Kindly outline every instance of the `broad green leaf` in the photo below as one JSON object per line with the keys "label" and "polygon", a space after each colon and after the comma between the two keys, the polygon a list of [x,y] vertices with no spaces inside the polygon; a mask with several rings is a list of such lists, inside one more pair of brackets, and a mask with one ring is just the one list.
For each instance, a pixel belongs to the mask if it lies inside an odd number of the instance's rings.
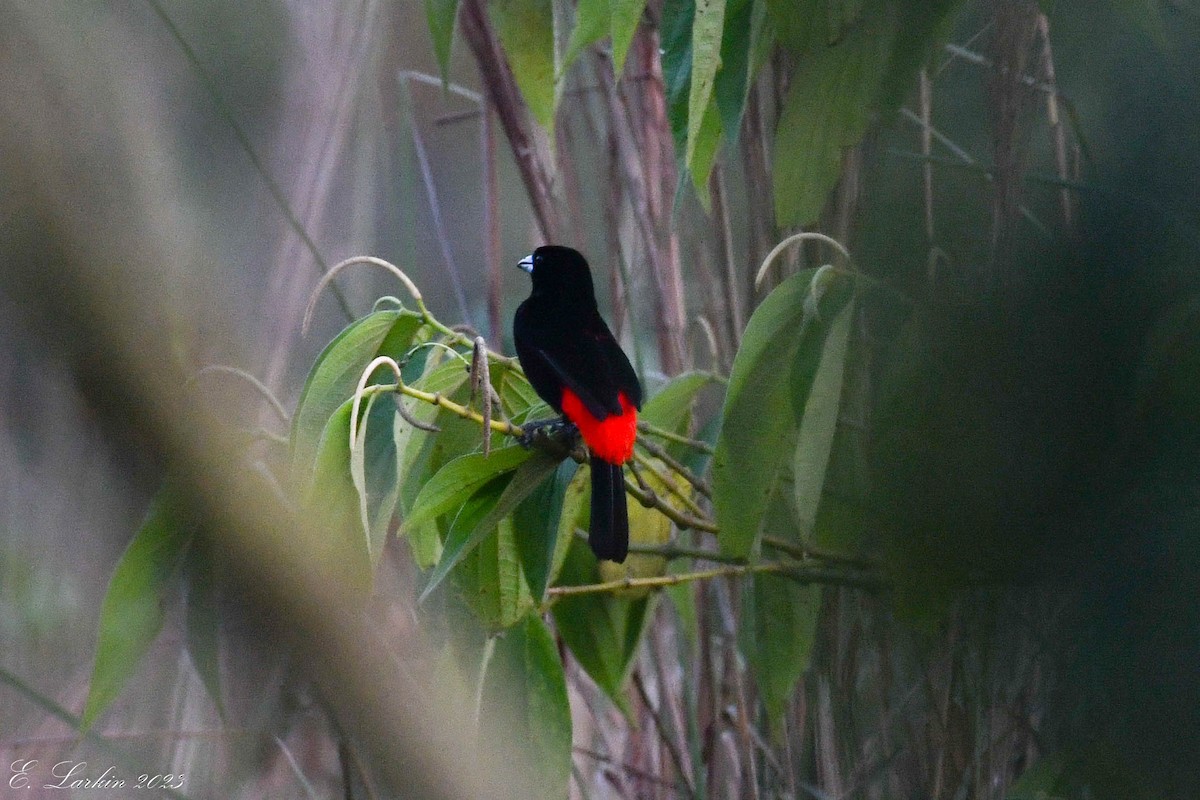
{"label": "broad green leaf", "polygon": [[[552,608],[556,629],[583,669],[623,712],[630,713],[630,708],[623,689],[646,624],[652,611],[656,595],[632,599],[617,597],[607,594],[587,594],[561,597]],[[598,564],[584,539],[572,536],[570,547],[557,584],[561,586],[586,585],[599,581]]]}
{"label": "broad green leaf", "polygon": [[[693,409],[695,398],[706,385],[718,382],[710,373],[690,372],[674,377],[646,402],[638,418],[662,429],[685,435],[691,434]],[[685,461],[697,451],[684,445],[668,442],[658,442],[675,458]]]}
{"label": "broad green leaf", "polygon": [[709,177],[715,163],[722,135],[721,120],[715,97],[710,97],[709,104],[701,120],[700,127],[696,134],[689,169],[692,179],[693,187],[705,211],[710,211]]}
{"label": "broad green leaf", "polygon": [[553,579],[553,572],[556,566],[556,554],[564,548],[559,542],[560,520],[563,510],[566,491],[577,471],[578,465],[570,459],[566,459],[558,465],[552,479],[544,482],[517,506],[513,514],[513,526],[516,536],[515,544],[532,596],[541,601],[547,587]]}
{"label": "broad green leaf", "polygon": [[[528,589],[516,550],[515,535],[511,519],[505,517],[495,527],[496,535],[485,537],[478,546],[463,558],[451,573],[451,580],[461,593],[463,600],[469,605],[486,628],[492,630],[511,627],[535,607],[534,600]],[[471,498],[454,521],[447,538],[460,536],[456,529],[469,531],[478,525],[496,503],[509,481],[508,476],[501,476]]]}
{"label": "broad green leaf", "polygon": [[514,368],[510,368],[499,364],[494,364],[491,368],[491,372],[493,383],[500,397],[502,408],[510,418],[519,417],[535,406],[544,404],[524,376]]}
{"label": "broad green leaf", "polygon": [[359,524],[366,537],[373,564],[377,564],[381,555],[387,528],[393,515],[399,486],[396,476],[396,451],[392,425],[395,409],[393,397],[374,393],[367,398],[358,429],[357,441],[350,453],[349,469],[359,502]]}
{"label": "broad green leaf", "polygon": [[690,418],[693,401],[700,390],[714,381],[712,374],[701,372],[688,372],[673,378],[645,403],[643,408],[639,413],[639,418],[659,428],[682,434],[682,429]]}
{"label": "broad green leaf", "polygon": [[455,459],[444,466],[422,487],[405,520],[406,525],[415,525],[446,513],[459,506],[479,488],[499,474],[512,471],[529,458],[532,452],[515,444],[495,451],[486,456],[481,452],[468,454]]}
{"label": "broad green leaf", "polygon": [[883,83],[896,32],[896,25],[891,13],[880,12],[863,19],[835,44],[815,46],[803,54],[791,84],[776,131],[774,171],[775,204],[777,220],[781,226],[807,225],[817,218],[840,173],[843,149],[857,144],[865,132],[873,104]]}
{"label": "broad green leaf", "polygon": [[1130,761],[1130,756],[1107,739],[1102,737],[1087,744],[1076,744],[1040,757],[1011,786],[1005,796],[1006,800],[1058,800],[1062,798],[1092,798],[1096,800],[1150,800],[1163,797],[1162,790],[1147,779],[1144,766]]}
{"label": "broad green leaf", "polygon": [[[701,140],[702,129],[707,128],[710,137],[713,124],[706,121],[705,117],[709,115],[715,78],[720,65],[721,42],[724,25],[726,0],[696,0],[691,39],[692,55],[691,82],[689,91],[687,141],[685,162],[694,175],[694,180],[697,184],[707,180],[707,171],[701,176],[696,176],[697,150]],[[715,121],[719,136],[719,114]],[[715,153],[715,141],[711,149]]]}
{"label": "broad green leaf", "polygon": [[[1169,27],[1162,13],[1165,3],[1160,0],[1113,0],[1112,5],[1125,19],[1146,36],[1157,49],[1164,50],[1169,46],[1170,39],[1168,35]],[[1189,9],[1193,14],[1195,9]]]}
{"label": "broad green leaf", "polygon": [[527,497],[557,468],[559,460],[540,451],[533,451],[520,465],[496,502],[472,529],[455,529],[447,536],[441,559],[433,570],[421,595],[422,600],[435,590],[457,563],[494,530],[501,520],[513,512],[519,503]]}
{"label": "broad green leaf", "polygon": [[849,300],[852,279],[831,270],[804,271],[783,282],[763,302],[751,317],[734,361],[725,402],[722,427],[713,460],[713,501],[721,529],[720,544],[723,553],[744,558],[753,553],[770,499],[780,476],[791,464],[796,433],[823,348],[828,324]]}
{"label": "broad green leaf", "polygon": [[362,593],[364,598],[372,583],[372,565],[370,543],[361,523],[359,497],[350,472],[349,428],[353,401],[347,399],[328,420],[318,446],[312,481],[305,494],[304,503],[305,512],[315,518],[326,534],[318,540],[321,551],[316,555],[322,563],[329,565],[348,590]]}
{"label": "broad green leaf", "polygon": [[[665,587],[663,591],[669,599],[679,618],[678,630],[682,632],[689,646],[694,649],[699,643],[700,637],[699,618],[696,597],[696,582],[687,581]],[[692,570],[691,562],[684,560],[678,560],[668,565],[668,574],[681,574]]]}
{"label": "broad green leaf", "polygon": [[530,777],[529,797],[538,798],[566,797],[571,764],[572,727],[565,676],[553,636],[538,615],[528,615],[525,620],[496,638],[481,692],[481,735],[515,744],[524,761],[519,772]]}
{"label": "broad green leaf", "polygon": [[835,42],[840,39],[847,29],[857,21],[861,16],[866,0],[828,0],[826,16],[827,29],[826,37],[829,42]]}
{"label": "broad green leaf", "polygon": [[664,0],[659,27],[660,45],[662,49],[661,60],[668,115],[677,157],[685,151],[687,143],[692,62],[692,32],[695,14],[694,0]]}
{"label": "broad green leaf", "polygon": [[588,469],[576,469],[572,478],[565,490],[558,522],[551,584],[555,582],[560,574],[577,532],[586,528],[590,511],[590,474]]}
{"label": "broad green leaf", "polygon": [[645,8],[646,0],[609,0],[611,13],[611,27],[614,69],[618,80],[623,73],[625,61],[634,35]]}
{"label": "broad green leaf", "polygon": [[[426,425],[436,423],[444,429],[440,434],[418,429],[398,413],[394,421],[393,430],[398,458],[397,477],[399,484],[398,507],[405,519],[398,533],[407,538],[415,561],[420,568],[428,569],[436,563],[441,553],[440,531],[434,519],[413,525],[406,518],[416,498],[445,459],[434,455],[439,442],[444,445],[443,439],[450,439],[457,426],[467,424],[435,406],[415,399],[401,398],[408,416]],[[427,373],[413,377],[412,385],[426,391],[460,399],[469,375],[460,361],[452,359],[445,364],[426,364]],[[479,429],[470,423],[477,437]],[[419,352],[428,353],[429,349],[425,348]],[[476,438],[472,446],[479,444]]]}
{"label": "broad green leaf", "polygon": [[775,29],[779,42],[797,54],[806,54],[813,46],[825,42],[827,7],[829,0],[764,0],[769,17]]}
{"label": "broad green leaf", "polygon": [[188,550],[185,566],[187,570],[186,601],[186,644],[189,657],[220,717],[225,718],[221,689],[219,657],[220,629],[220,609],[218,604],[216,564],[209,551],[207,540],[197,536]]}
{"label": "broad green leaf", "polygon": [[425,0],[425,13],[440,74],[444,84],[448,79],[450,58],[459,3],[459,0]]}
{"label": "broad green leaf", "polygon": [[825,492],[821,498],[808,540],[812,546],[824,552],[851,557],[862,555],[869,534],[878,535],[885,525],[879,518],[879,514],[873,512],[860,503],[847,501],[840,497]]}
{"label": "broad green leaf", "polygon": [[743,607],[746,618],[741,627],[744,651],[748,658],[769,719],[774,726],[780,723],[789,700],[799,680],[809,666],[820,608],[820,587],[813,585],[804,586],[782,577],[768,574],[755,574],[746,585],[746,601]]}
{"label": "broad green leaf", "polygon": [[362,371],[379,352],[384,341],[391,335],[394,342],[393,330],[408,331],[408,340],[420,325],[420,318],[408,311],[386,310],[375,312],[350,324],[329,343],[315,361],[302,391],[292,420],[291,441],[293,464],[302,483],[308,477],[321,435],[330,416],[346,399],[352,396]]}
{"label": "broad green leaf", "polygon": [[557,99],[553,4],[551,0],[493,0],[488,5],[488,10],[518,86],[535,119],[553,137],[554,117]]}
{"label": "broad green leaf", "polygon": [[[423,488],[429,476],[424,474],[420,462],[430,442],[442,435],[417,428],[404,419],[395,426],[396,448],[399,458],[398,471],[400,481],[413,492],[407,496],[402,492],[402,509],[408,514],[419,489]],[[467,383],[468,371],[456,358],[448,362],[429,367],[428,372],[411,381],[411,385],[424,391],[454,398]],[[426,426],[440,422],[440,418],[450,414],[436,406],[413,398],[403,397],[398,401],[405,404],[406,414]]]}
{"label": "broad green leaf", "polygon": [[611,29],[611,17],[609,0],[579,0],[576,10],[575,26],[572,30],[560,72],[565,73],[584,49],[591,44],[608,35]]}
{"label": "broad green leaf", "polygon": [[811,534],[817,515],[838,421],[847,355],[855,305],[849,302],[837,315],[829,327],[829,333],[805,403],[803,417],[800,423],[793,465],[795,507],[800,524],[799,536],[806,537]]}
{"label": "broad green leaf", "polygon": [[145,520],[124,551],[112,575],[101,607],[97,647],[88,693],[80,723],[80,729],[86,732],[110,705],[133,674],[162,627],[167,595],[175,589],[179,571],[192,531],[182,520],[169,493],[163,489],[156,498]]}
{"label": "broad green leaf", "polygon": [[952,37],[958,10],[964,5],[964,0],[933,0],[921,7],[909,4],[898,6],[898,30],[888,63],[884,70],[880,88],[874,101],[876,116],[889,115],[897,109],[913,89],[919,68],[942,53],[942,45]]}
{"label": "broad green leaf", "polygon": [[761,35],[765,17],[764,4],[755,0],[731,0],[727,5],[725,22],[721,45],[720,68],[715,77],[714,97],[720,116],[720,128],[728,142],[733,143],[737,141],[749,88],[753,66],[750,57],[754,44]]}

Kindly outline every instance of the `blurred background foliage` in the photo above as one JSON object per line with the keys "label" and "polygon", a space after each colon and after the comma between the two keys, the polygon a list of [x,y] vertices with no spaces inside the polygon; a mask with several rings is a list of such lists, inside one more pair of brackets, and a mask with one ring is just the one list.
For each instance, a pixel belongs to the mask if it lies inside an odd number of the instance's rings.
{"label": "blurred background foliage", "polygon": [[[73,760],[184,775],[187,797],[475,795],[435,779],[474,760],[426,753],[402,785],[385,762],[419,726],[375,726],[371,714],[439,683],[447,708],[540,769],[463,779],[498,796],[663,797],[1184,798],[1200,783],[1200,549],[1197,526],[1200,401],[1197,305],[1200,11],[1189,1],[887,3],[883,0],[668,0],[177,3],[16,4],[0,11],[0,245],[0,533],[0,762]],[[682,583],[657,594],[546,594],[610,578],[571,534],[583,506],[571,460],[557,470],[502,450],[439,482],[477,481],[428,512],[442,466],[479,447],[478,425],[412,400],[409,412],[443,427],[435,437],[404,429],[389,404],[369,403],[361,475],[344,443],[357,374],[376,353],[405,357],[405,382],[467,402],[467,375],[443,349],[412,346],[448,334],[375,298],[404,293],[380,270],[345,271],[300,335],[308,295],[332,263],[370,253],[402,266],[439,322],[469,324],[497,354],[512,353],[507,322],[528,285],[508,265],[546,239],[577,246],[591,257],[604,310],[660,405],[656,424],[716,444],[716,452],[670,450],[714,486],[694,501],[722,533],[669,530],[668,574],[801,558],[816,583],[757,573]],[[245,560],[233,525],[162,421],[178,394],[239,430],[230,476],[272,508],[271,474],[290,492],[291,460],[320,487],[295,529],[303,556],[306,520],[356,535],[360,493],[380,509],[359,539],[317,538],[317,563],[334,564],[329,619],[366,600],[367,639],[322,641],[318,616],[246,588],[288,565]],[[508,419],[544,413],[497,359],[491,376]],[[775,244],[798,229],[832,235],[854,259],[809,239],[758,270]],[[633,506],[652,550],[663,542],[662,514]],[[493,525],[498,530],[451,566],[444,551]],[[282,417],[252,384],[212,365],[242,369],[282,402]],[[344,361],[329,342],[361,318]],[[430,571],[449,580],[419,607]],[[396,538],[390,505],[415,514]],[[478,525],[508,495],[511,515]],[[180,485],[152,505],[165,473]],[[111,615],[119,589],[135,599]]]}

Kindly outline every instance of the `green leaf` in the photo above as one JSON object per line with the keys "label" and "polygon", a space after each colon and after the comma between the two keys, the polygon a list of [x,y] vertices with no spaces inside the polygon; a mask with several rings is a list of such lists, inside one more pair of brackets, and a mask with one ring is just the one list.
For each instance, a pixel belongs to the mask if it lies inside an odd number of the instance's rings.
{"label": "green leaf", "polygon": [[510,418],[520,417],[536,406],[545,405],[524,376],[514,368],[510,368],[501,364],[492,364],[491,371],[493,384],[500,397],[502,408]]}
{"label": "green leaf", "polygon": [[576,473],[578,466],[572,459],[566,459],[557,466],[552,480],[545,481],[517,506],[513,514],[513,527],[516,533],[516,547],[528,585],[533,597],[540,601],[553,577],[557,554],[560,550],[560,518],[563,510],[566,491]]}
{"label": "green leaf", "polygon": [[483,686],[481,708],[485,711],[481,724],[481,736],[515,744],[523,758],[522,773],[531,777],[530,797],[545,798],[566,797],[571,764],[572,727],[565,676],[553,636],[539,617],[530,614],[524,621],[496,638]]}
{"label": "green leaf", "polygon": [[694,0],[664,0],[659,27],[661,57],[668,116],[677,155],[685,151],[687,143],[692,62],[692,32],[695,14]]}
{"label": "green leaf", "polygon": [[[478,428],[431,404],[409,398],[400,398],[399,402],[404,403],[408,416],[426,425],[436,423],[444,429],[440,434],[418,429],[398,413],[393,423],[393,432],[398,457],[397,478],[400,485],[397,506],[406,517],[416,498],[443,460],[435,456],[438,446],[451,438],[457,427],[470,425],[478,437]],[[426,364],[426,374],[415,376],[411,383],[422,390],[453,397],[463,393],[468,374],[460,361],[453,359],[443,364]],[[440,533],[436,522],[431,519],[412,525],[406,518],[398,533],[407,538],[415,561],[421,569],[431,568],[441,556]],[[426,348],[419,352],[428,353],[430,349]]]}
{"label": "green leaf", "polygon": [[804,412],[799,428],[793,464],[795,509],[800,523],[800,535],[805,538],[811,534],[817,515],[838,421],[851,328],[854,315],[854,303],[848,303],[837,315],[829,327],[829,333],[804,406]]}
{"label": "green leaf", "polygon": [[[497,535],[485,537],[476,548],[462,558],[451,574],[454,585],[459,589],[464,600],[488,629],[508,628],[519,621],[536,605],[528,588],[516,549],[514,529],[510,519],[504,518],[494,527]],[[459,537],[458,530],[469,531],[476,527],[494,506],[509,481],[508,476],[501,476],[470,499],[452,525],[448,537]]]}
{"label": "green leaf", "polygon": [[358,430],[358,437],[354,448],[350,453],[349,469],[359,502],[359,523],[367,539],[373,565],[377,564],[382,552],[387,530],[395,511],[399,488],[396,471],[397,454],[393,423],[396,414],[393,396],[376,393],[368,397]]}
{"label": "green leaf", "polygon": [[557,468],[560,460],[540,451],[534,451],[519,466],[503,492],[492,507],[471,530],[460,533],[461,529],[455,529],[447,537],[441,558],[431,574],[427,584],[421,595],[421,601],[430,595],[452,569],[486,537],[492,532],[502,519],[512,513],[519,503],[527,497]]}
{"label": "green leaf", "polygon": [[350,324],[329,343],[315,361],[303,388],[293,417],[291,435],[292,461],[302,484],[311,473],[311,468],[322,433],[330,416],[348,398],[352,396],[363,369],[378,354],[386,339],[393,346],[406,346],[421,324],[421,319],[411,311],[385,310],[372,313]]}
{"label": "green leaf", "polygon": [[[720,65],[721,42],[725,15],[726,0],[696,0],[691,39],[692,55],[691,80],[689,92],[687,142],[685,163],[693,173],[694,182],[707,182],[707,171],[701,176],[696,174],[697,150],[710,108],[715,78]],[[712,123],[708,123],[708,135],[711,136]],[[716,127],[719,136],[719,115]]]}
{"label": "green leaf", "polygon": [[639,418],[657,427],[674,432],[679,432],[689,419],[693,402],[700,390],[716,381],[710,373],[693,371],[682,374],[673,378],[645,403],[643,408],[639,413]]}
{"label": "green leaf", "polygon": [[[665,587],[663,591],[670,601],[675,610],[679,620],[678,628],[688,645],[694,650],[698,645],[701,636],[696,596],[696,583],[687,581]],[[692,569],[690,562],[678,560],[669,565],[668,574],[684,574]]]}
{"label": "green leaf", "polygon": [[611,16],[611,27],[614,69],[618,78],[622,75],[628,51],[645,8],[646,0],[610,0]]}
{"label": "green leaf", "polygon": [[1165,50],[1169,48],[1170,39],[1168,34],[1169,28],[1162,12],[1164,3],[1160,0],[1113,0],[1112,7],[1135,28],[1140,30],[1158,50]]}
{"label": "green leaf", "polygon": [[576,18],[567,47],[560,73],[565,73],[585,48],[610,33],[611,27],[611,17],[609,0],[579,0],[576,10]]}
{"label": "green leaf", "polygon": [[858,23],[836,44],[819,44],[804,52],[791,84],[776,131],[775,145],[774,180],[776,215],[780,226],[808,225],[817,218],[840,173],[843,149],[856,144],[865,132],[874,101],[883,81],[896,30],[891,13],[876,13]]}
{"label": "green leaf", "polygon": [[[623,712],[631,713],[623,689],[652,609],[656,595],[630,599],[604,594],[562,596],[552,607],[556,628],[563,640],[583,669]],[[599,581],[598,564],[583,538],[573,537],[557,583],[561,586],[586,585]]]}
{"label": "green leaf", "polygon": [[459,0],[424,0],[426,17],[436,58],[444,86],[448,79],[450,58],[459,3]]}
{"label": "green leaf", "polygon": [[773,725],[778,725],[782,719],[788,702],[799,680],[809,666],[820,608],[820,588],[814,585],[804,586],[782,577],[768,574],[755,574],[748,583],[743,613],[748,617],[741,627],[744,647],[769,719]]}
{"label": "green leaf", "polygon": [[701,120],[700,127],[697,133],[689,169],[697,196],[706,212],[710,210],[709,178],[715,162],[722,136],[721,119],[715,98],[710,98],[709,104]]}
{"label": "green leaf", "polygon": [[828,269],[804,271],[783,282],[756,309],[749,322],[733,364],[723,412],[723,421],[713,460],[713,501],[721,529],[720,544],[723,553],[744,558],[754,553],[763,519],[781,473],[791,464],[796,433],[824,345],[827,322],[835,318],[850,297],[851,278]]}
{"label": "green leaf", "polygon": [[557,93],[553,9],[552,0],[494,0],[488,4],[488,10],[518,86],[535,119],[549,133],[552,142]]}
{"label": "green leaf", "polygon": [[753,0],[733,0],[727,5],[720,59],[721,66],[715,77],[714,96],[720,116],[720,128],[731,143],[737,140],[751,80],[752,64],[749,56],[762,32],[765,15],[762,4]]}
{"label": "green leaf", "polygon": [[405,520],[406,526],[415,525],[446,513],[459,506],[479,488],[500,474],[513,471],[530,457],[531,451],[517,445],[513,445],[496,450],[486,456],[481,452],[473,453],[456,458],[445,465],[422,487]]}
{"label": "green leaf", "polygon": [[1093,798],[1097,800],[1149,800],[1163,796],[1152,780],[1148,782],[1145,767],[1131,762],[1127,753],[1107,739],[1102,738],[1085,745],[1074,745],[1042,756],[1013,783],[1006,794],[1006,800],[1064,800],[1068,798]]}
{"label": "green leaf", "polygon": [[372,584],[372,555],[367,533],[361,523],[359,496],[350,472],[349,431],[352,401],[347,399],[329,418],[318,446],[312,481],[305,494],[304,507],[309,515],[315,518],[326,534],[319,539],[320,552],[314,555],[322,562],[338,570],[338,578],[347,589],[367,595]]}
{"label": "green leaf", "polygon": [[86,732],[110,705],[136,670],[141,660],[161,630],[164,618],[163,608],[169,592],[175,588],[180,566],[193,531],[181,521],[173,499],[165,489],[155,499],[147,517],[124,551],[112,575],[101,607],[97,647],[88,693],[79,728]]}
{"label": "green leaf", "polygon": [[186,646],[189,657],[220,717],[226,719],[221,693],[219,650],[220,634],[220,610],[218,602],[216,564],[210,553],[205,539],[197,537],[188,550],[185,564],[188,577],[186,588]]}

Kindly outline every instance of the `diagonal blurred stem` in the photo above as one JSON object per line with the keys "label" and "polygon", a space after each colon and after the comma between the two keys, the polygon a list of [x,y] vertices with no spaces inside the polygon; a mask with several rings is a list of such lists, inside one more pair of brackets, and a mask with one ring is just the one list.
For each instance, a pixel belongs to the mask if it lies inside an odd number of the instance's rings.
{"label": "diagonal blurred stem", "polygon": [[[301,240],[310,253],[322,273],[328,271],[328,263],[295,212],[282,189],[258,154],[245,131],[230,107],[220,87],[205,68],[196,52],[158,0],[146,0],[179,46],[189,63],[196,72],[213,101],[219,114],[229,125],[237,141],[283,214],[287,223]],[[347,319],[353,319],[354,315],[347,300],[341,290],[334,286],[333,292],[341,310]]]}
{"label": "diagonal blurred stem", "polygon": [[564,228],[554,187],[554,169],[545,137],[532,122],[497,38],[490,25],[482,0],[464,0],[460,12],[460,23],[463,34],[479,66],[488,105],[496,110],[501,126],[509,143],[527,192],[541,234],[545,242],[560,242]]}
{"label": "diagonal blurred stem", "polygon": [[[418,119],[414,112],[410,126],[419,167],[426,193],[442,260],[453,290],[460,315],[464,322],[470,322],[470,316],[463,283],[452,254],[447,230],[441,212],[441,204]],[[410,97],[407,104],[410,110],[416,109]],[[412,93],[406,81],[405,86],[406,96]]]}

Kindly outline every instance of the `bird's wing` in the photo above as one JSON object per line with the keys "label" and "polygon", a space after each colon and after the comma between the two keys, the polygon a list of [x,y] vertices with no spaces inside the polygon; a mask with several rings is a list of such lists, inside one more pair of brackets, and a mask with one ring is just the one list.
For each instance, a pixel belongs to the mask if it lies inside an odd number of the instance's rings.
{"label": "bird's wing", "polygon": [[563,383],[565,387],[575,393],[588,411],[597,419],[602,420],[613,414],[620,414],[622,410],[612,383],[597,378],[608,370],[597,352],[588,360],[595,366],[589,370],[570,370],[566,364],[578,360],[574,358],[564,359],[558,358],[541,348],[537,348],[536,352]]}

